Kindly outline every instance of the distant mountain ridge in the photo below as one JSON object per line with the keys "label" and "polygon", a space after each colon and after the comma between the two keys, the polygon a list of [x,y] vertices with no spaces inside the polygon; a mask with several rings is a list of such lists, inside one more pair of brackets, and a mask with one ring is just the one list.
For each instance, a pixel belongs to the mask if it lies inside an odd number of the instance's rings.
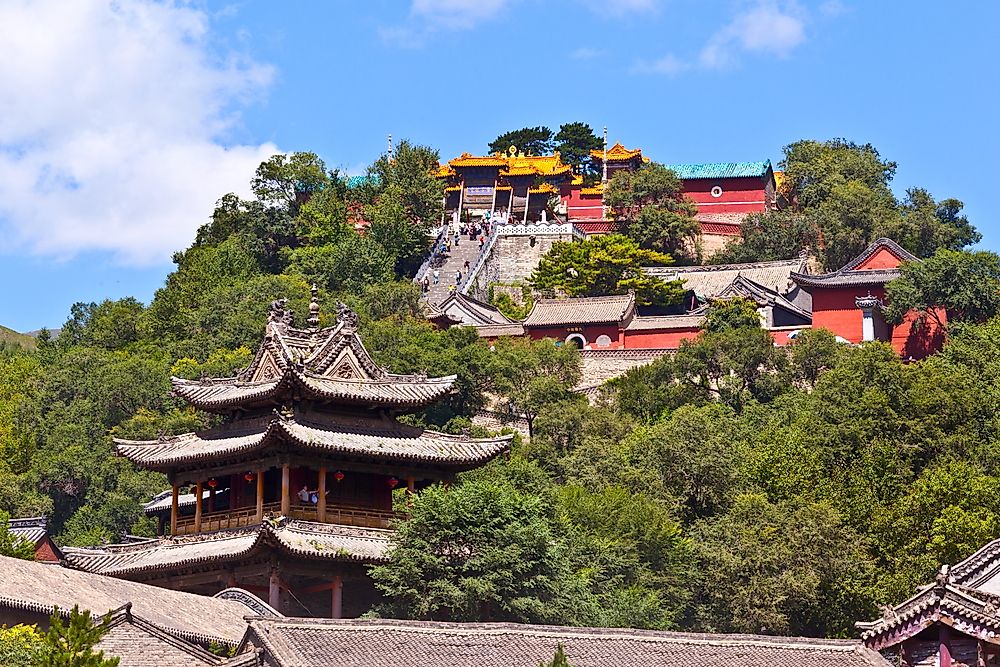
{"label": "distant mountain ridge", "polygon": [[30,335],[17,332],[12,329],[0,325],[0,345],[7,343],[15,344],[27,349],[34,349],[36,345],[36,341],[34,337]]}

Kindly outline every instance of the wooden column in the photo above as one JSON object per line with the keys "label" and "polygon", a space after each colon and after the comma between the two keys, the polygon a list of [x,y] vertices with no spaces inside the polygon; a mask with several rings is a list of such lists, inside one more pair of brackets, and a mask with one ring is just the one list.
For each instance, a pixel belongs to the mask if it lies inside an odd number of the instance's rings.
{"label": "wooden column", "polygon": [[288,516],[290,512],[290,468],[288,463],[283,463],[282,468],[281,505],[281,512],[284,516]]}
{"label": "wooden column", "polygon": [[172,487],[172,495],[170,527],[170,533],[172,536],[177,534],[178,509],[179,507],[179,487],[175,483]]}
{"label": "wooden column", "polygon": [[528,214],[530,198],[530,184],[526,190],[525,206],[522,224],[527,224],[528,218]]}
{"label": "wooden column", "polygon": [[342,586],[343,584],[341,575],[335,575],[333,579],[331,590],[332,590],[332,603],[331,618],[338,619],[342,618]]}
{"label": "wooden column", "polygon": [[277,567],[272,567],[269,578],[268,599],[268,604],[275,609],[280,611],[280,579]]}
{"label": "wooden column", "polygon": [[490,216],[492,221],[496,206],[497,188],[498,182],[495,178],[490,211]]}
{"label": "wooden column", "polygon": [[264,480],[264,470],[257,471],[256,488],[256,522],[261,523],[263,519]]}
{"label": "wooden column", "polygon": [[950,648],[950,634],[948,626],[939,623],[939,656],[938,667],[952,667],[952,658]]}
{"label": "wooden column", "polygon": [[196,497],[194,525],[194,532],[201,532],[202,506],[202,485],[200,481],[196,483],[195,493]]}
{"label": "wooden column", "polygon": [[[210,487],[209,491],[210,493],[208,501],[208,512],[211,513],[215,511],[215,488]],[[232,493],[229,494],[232,496]]]}
{"label": "wooden column", "polygon": [[318,487],[317,492],[318,496],[317,511],[317,520],[320,522],[325,522],[326,518],[326,488],[327,468],[323,465],[319,470]]}
{"label": "wooden column", "polygon": [[415,493],[415,478],[412,476],[408,476],[406,479],[408,495],[407,496],[407,505],[412,507],[413,501],[413,497]]}
{"label": "wooden column", "polygon": [[509,222],[510,217],[513,213],[513,204],[514,196],[513,183],[511,185],[509,200],[507,209],[507,213],[504,220]]}

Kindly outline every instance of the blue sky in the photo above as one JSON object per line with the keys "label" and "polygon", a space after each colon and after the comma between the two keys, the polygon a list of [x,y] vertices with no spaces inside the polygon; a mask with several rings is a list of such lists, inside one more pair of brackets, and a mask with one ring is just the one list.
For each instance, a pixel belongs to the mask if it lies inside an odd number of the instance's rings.
{"label": "blue sky", "polygon": [[187,246],[219,196],[230,191],[245,193],[256,163],[276,151],[312,150],[330,165],[357,174],[385,148],[387,134],[435,146],[445,159],[466,150],[480,153],[499,132],[529,125],[582,121],[609,128],[609,137],[665,162],[780,160],[782,146],[797,139],[842,137],[872,144],[899,165],[894,189],[920,185],[939,197],[961,198],[987,249],[1000,249],[1000,228],[992,204],[995,161],[1000,150],[997,129],[1000,3],[878,2],[855,0],[399,0],[301,2],[204,2],[0,0],[0,36],[8,64],[0,72],[0,323],[22,331],[61,324],[73,302],[134,295],[147,303],[171,267],[170,254]]}

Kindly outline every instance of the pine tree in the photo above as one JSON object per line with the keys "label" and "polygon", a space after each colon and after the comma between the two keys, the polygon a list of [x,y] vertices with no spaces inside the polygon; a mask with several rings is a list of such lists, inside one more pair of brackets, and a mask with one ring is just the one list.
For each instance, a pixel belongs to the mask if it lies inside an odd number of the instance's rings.
{"label": "pine tree", "polygon": [[553,660],[547,663],[541,662],[539,663],[539,667],[572,667],[568,661],[564,651],[563,646],[559,643],[555,654]]}
{"label": "pine tree", "polygon": [[81,612],[75,604],[65,624],[57,607],[50,620],[50,628],[44,639],[49,648],[43,667],[118,667],[120,658],[105,658],[103,651],[95,651],[94,647],[109,630],[107,617],[99,624],[94,623],[89,610]]}

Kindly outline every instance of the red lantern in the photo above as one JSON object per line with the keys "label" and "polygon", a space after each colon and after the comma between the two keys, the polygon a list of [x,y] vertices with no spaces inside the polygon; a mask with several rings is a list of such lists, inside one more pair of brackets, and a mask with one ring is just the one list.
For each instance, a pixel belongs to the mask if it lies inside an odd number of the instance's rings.
{"label": "red lantern", "polygon": [[397,478],[393,477],[388,480],[388,484],[390,488],[394,488],[399,484],[399,480]]}
{"label": "red lantern", "polygon": [[207,486],[211,489],[215,489],[218,485],[218,481],[214,478],[207,481]]}
{"label": "red lantern", "polygon": [[252,482],[254,479],[254,473],[249,471],[243,476],[246,482]]}
{"label": "red lantern", "polygon": [[336,482],[340,482],[345,478],[345,474],[339,470],[335,472],[333,476]]}

